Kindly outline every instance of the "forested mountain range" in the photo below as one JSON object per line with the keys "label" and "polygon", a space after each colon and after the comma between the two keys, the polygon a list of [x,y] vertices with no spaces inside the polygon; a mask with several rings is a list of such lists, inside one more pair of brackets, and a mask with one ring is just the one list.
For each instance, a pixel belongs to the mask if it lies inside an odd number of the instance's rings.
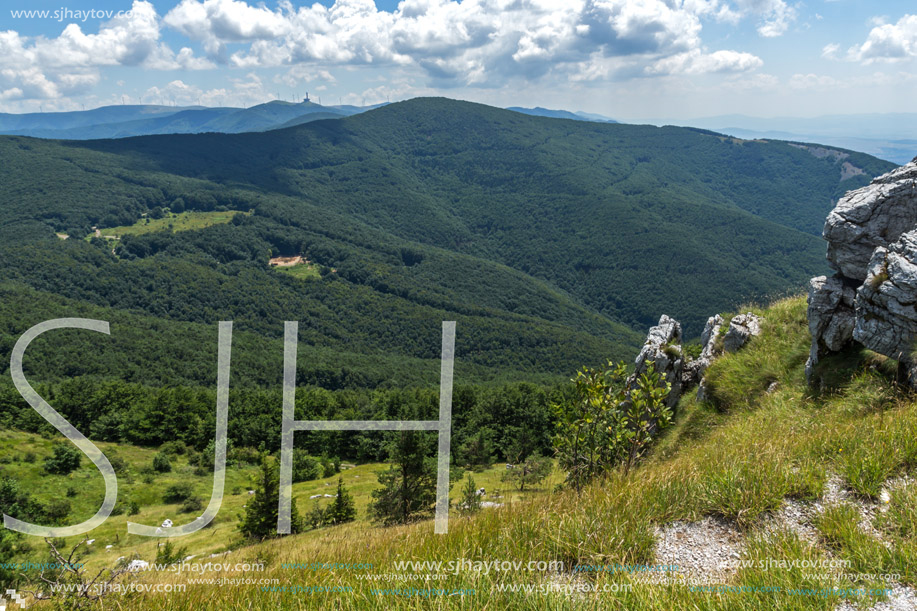
{"label": "forested mountain range", "polygon": [[276,100],[247,108],[225,107],[177,107],[150,105],[109,106],[85,111],[17,114],[0,114],[0,134],[60,139],[99,139],[161,134],[218,132],[223,133],[237,133],[275,129],[316,120],[348,116],[362,112],[372,107],[363,108],[350,106],[324,106],[307,100],[298,103]]}
{"label": "forested mountain range", "polygon": [[[698,335],[705,317],[748,300],[800,288],[808,278],[825,270],[821,225],[837,196],[893,166],[865,154],[772,141],[745,141],[702,130],[557,120],[444,99],[413,99],[353,116],[255,133],[166,135],[91,141],[59,141],[0,136],[0,346],[5,355],[25,328],[48,318],[79,315],[112,321],[112,339],[75,332],[37,341],[25,366],[37,378],[52,380],[84,373],[154,384],[213,384],[217,320],[236,321],[235,381],[261,385],[279,384],[283,320],[300,320],[300,381],[333,388],[437,383],[440,321],[458,320],[456,376],[469,382],[516,379],[555,380],[566,378],[581,364],[632,357],[647,328],[664,312],[682,321],[689,336]],[[303,257],[299,267],[284,270],[268,264],[275,257]]]}

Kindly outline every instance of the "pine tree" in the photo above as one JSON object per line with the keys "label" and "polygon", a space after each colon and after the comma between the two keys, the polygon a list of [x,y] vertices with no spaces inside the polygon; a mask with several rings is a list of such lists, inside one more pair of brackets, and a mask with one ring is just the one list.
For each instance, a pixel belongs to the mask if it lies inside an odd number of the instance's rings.
{"label": "pine tree", "polygon": [[356,509],[353,499],[343,484],[343,480],[339,476],[337,495],[334,501],[327,510],[327,521],[333,524],[340,524],[346,522],[353,521],[356,517]]}
{"label": "pine tree", "polygon": [[473,477],[469,472],[462,490],[461,500],[458,507],[460,513],[468,515],[475,513],[481,510],[482,506],[481,498],[477,493],[477,487]]}
{"label": "pine tree", "polygon": [[396,438],[396,442],[390,447],[390,458],[392,462],[388,470],[379,473],[378,480],[383,487],[372,492],[373,499],[369,508],[369,513],[372,518],[384,525],[401,524],[412,521],[432,512],[435,500],[436,478],[436,465],[434,460],[427,458],[428,446],[421,434],[415,431],[404,431]]}
{"label": "pine tree", "polygon": [[[263,539],[277,536],[279,489],[279,468],[275,461],[263,455],[257,484],[255,488],[255,494],[247,504],[239,528],[244,535],[250,538]],[[295,534],[303,531],[303,522],[299,514],[294,499],[291,510],[291,532]]]}

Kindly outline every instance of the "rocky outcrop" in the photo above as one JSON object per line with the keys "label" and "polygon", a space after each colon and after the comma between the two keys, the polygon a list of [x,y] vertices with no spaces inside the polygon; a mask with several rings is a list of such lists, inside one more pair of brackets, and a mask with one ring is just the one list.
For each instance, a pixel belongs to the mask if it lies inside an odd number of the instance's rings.
{"label": "rocky outcrop", "polygon": [[683,368],[685,361],[681,349],[682,333],[681,327],[678,322],[666,315],[662,315],[658,324],[650,329],[643,347],[635,360],[635,373],[628,378],[627,385],[629,389],[633,388],[637,378],[642,374],[646,373],[651,363],[655,364],[655,371],[661,374],[665,374],[665,380],[671,384],[671,388],[665,404],[673,410],[681,397]]}
{"label": "rocky outcrop", "polygon": [[705,400],[704,374],[713,360],[725,352],[733,352],[743,347],[750,339],[760,333],[762,319],[749,312],[733,317],[724,333],[725,320],[718,314],[708,319],[701,337],[702,349],[698,359],[688,360],[684,355],[682,344],[682,333],[680,323],[663,314],[656,326],[651,328],[643,347],[635,360],[635,373],[628,378],[627,385],[629,390],[634,388],[637,377],[647,371],[651,363],[655,363],[655,371],[665,375],[665,379],[672,385],[666,401],[667,406],[674,409],[684,392],[698,385],[698,400]]}
{"label": "rocky outcrop", "polygon": [[724,319],[719,315],[709,318],[701,338],[703,347],[700,357],[688,365],[699,368],[697,400],[704,401],[710,399],[706,380],[703,376],[707,368],[713,360],[725,352],[735,352],[745,346],[751,338],[760,334],[762,319],[753,313],[749,312],[735,316],[730,320],[728,328],[723,333]]}
{"label": "rocky outcrop", "polygon": [[840,276],[830,277],[820,276],[810,280],[808,298],[808,322],[812,341],[809,358],[806,364],[806,377],[811,380],[819,359],[828,353],[842,350],[849,344],[853,337],[855,317],[855,308],[856,288],[854,283]]}
{"label": "rocky outcrop", "polygon": [[761,319],[757,316],[750,312],[738,315],[732,318],[730,322],[729,328],[723,339],[723,350],[726,352],[735,352],[744,346],[752,336],[756,336],[760,334],[760,323]]}
{"label": "rocky outcrop", "polygon": [[826,220],[824,236],[828,243],[828,261],[838,273],[829,278],[823,276],[811,279],[808,300],[808,318],[812,342],[805,373],[811,385],[815,383],[815,365],[827,354],[842,350],[855,341],[876,352],[897,360],[907,373],[911,386],[917,389],[917,367],[913,356],[917,331],[917,170],[917,158],[910,163],[875,179],[866,187],[849,192],[841,198]]}
{"label": "rocky outcrop", "polygon": [[705,371],[712,361],[720,352],[717,347],[717,340],[724,321],[723,317],[718,314],[708,318],[701,339],[702,351],[698,358],[690,361],[685,365],[683,377],[683,387],[687,388],[696,385],[701,385]]}
{"label": "rocky outcrop", "polygon": [[850,192],[840,199],[827,218],[823,234],[828,243],[828,259],[833,269],[844,277],[863,282],[866,277],[866,270],[876,247],[887,247],[904,233],[917,228],[917,162],[913,161],[908,164],[873,180],[870,185]]}
{"label": "rocky outcrop", "polygon": [[898,241],[886,248],[876,248],[869,263],[866,280],[857,292],[855,324],[852,337],[869,349],[897,360],[906,366],[909,380],[916,376],[915,357],[917,334],[917,245],[917,230],[903,234]]}
{"label": "rocky outcrop", "polygon": [[717,355],[718,351],[716,347],[716,340],[724,321],[721,315],[717,314],[708,319],[701,337],[701,341],[703,348],[700,356],[700,360],[706,360],[708,365],[711,360]]}

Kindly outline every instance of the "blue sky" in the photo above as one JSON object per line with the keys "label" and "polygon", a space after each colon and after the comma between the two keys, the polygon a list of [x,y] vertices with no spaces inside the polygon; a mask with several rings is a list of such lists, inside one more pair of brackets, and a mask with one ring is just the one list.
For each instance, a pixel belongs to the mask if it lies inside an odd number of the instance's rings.
{"label": "blue sky", "polygon": [[[626,0],[341,0],[313,3],[225,0],[137,1],[11,0],[0,14],[0,112],[66,110],[125,102],[246,106],[275,99],[298,100],[307,92],[325,104],[369,104],[426,95],[442,95],[500,106],[538,106],[595,112],[629,121],[660,117],[678,119],[737,113],[759,116],[808,116],[872,112],[911,112],[917,95],[917,6],[912,1],[810,0]],[[48,11],[44,16],[17,11]]]}

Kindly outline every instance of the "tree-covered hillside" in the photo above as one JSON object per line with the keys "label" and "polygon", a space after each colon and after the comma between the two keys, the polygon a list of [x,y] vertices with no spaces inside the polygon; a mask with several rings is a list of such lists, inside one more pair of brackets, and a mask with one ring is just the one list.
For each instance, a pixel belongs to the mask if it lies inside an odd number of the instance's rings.
{"label": "tree-covered hillside", "polygon": [[[458,355],[469,381],[521,378],[537,380],[569,376],[579,364],[632,356],[646,327],[665,312],[683,321],[694,336],[707,316],[751,298],[796,288],[824,267],[820,225],[834,198],[891,165],[854,152],[846,159],[865,173],[841,182],[840,163],[783,143],[742,141],[698,130],[554,120],[444,99],[417,99],[346,118],[260,133],[155,136],[86,142],[0,137],[0,279],[5,293],[0,341],[5,349],[31,324],[77,311],[146,328],[151,345],[166,337],[178,346],[166,369],[212,371],[212,349],[195,349],[219,320],[236,320],[236,331],[277,352],[283,320],[300,320],[300,340],[325,373],[310,375],[304,366],[301,381],[321,384],[329,370],[355,387],[418,382],[415,372],[426,367],[425,383],[436,383],[440,321],[459,320]],[[188,231],[134,232],[118,240],[93,236],[96,228],[128,226],[165,213],[215,210],[250,211],[227,222]],[[72,371],[118,376],[116,362],[138,373],[132,381],[165,384],[163,368],[143,368],[144,356],[122,345],[119,352],[69,363]],[[269,258],[303,256],[320,277],[299,277],[268,267]],[[49,380],[73,374],[50,358]],[[102,349],[94,338],[90,355]]]}

